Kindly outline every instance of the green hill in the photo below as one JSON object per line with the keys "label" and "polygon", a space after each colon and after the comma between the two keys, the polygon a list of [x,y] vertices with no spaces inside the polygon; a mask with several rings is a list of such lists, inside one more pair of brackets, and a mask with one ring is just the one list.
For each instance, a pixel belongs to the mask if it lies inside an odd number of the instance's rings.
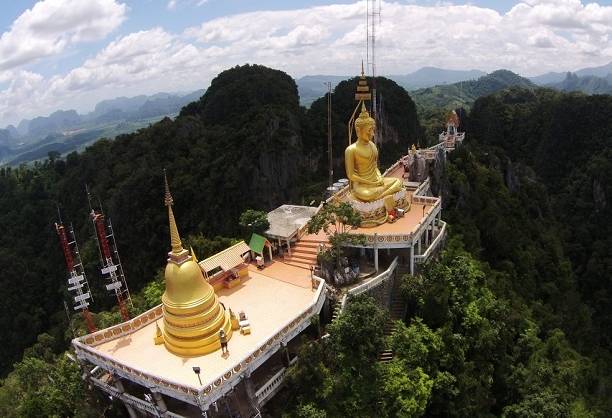
{"label": "green hill", "polygon": [[536,87],[531,81],[507,70],[498,70],[475,80],[467,81],[446,85],[441,85],[423,89],[417,90],[411,93],[412,97],[419,107],[426,109],[436,107],[450,110],[461,107],[470,107],[476,99],[496,92],[512,86],[516,86],[531,89]]}

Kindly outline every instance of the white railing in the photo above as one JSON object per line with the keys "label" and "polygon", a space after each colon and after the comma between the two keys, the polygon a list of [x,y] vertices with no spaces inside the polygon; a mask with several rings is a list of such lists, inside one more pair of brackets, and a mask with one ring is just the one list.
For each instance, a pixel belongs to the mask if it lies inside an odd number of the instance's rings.
{"label": "white railing", "polygon": [[91,383],[110,395],[122,401],[126,404],[150,415],[158,417],[175,418],[184,418],[182,415],[176,414],[169,411],[162,413],[157,406],[151,403],[124,392],[121,392],[120,390],[113,386],[103,382],[99,379],[91,376],[89,379]]}
{"label": "white railing", "polygon": [[162,305],[161,304],[141,314],[130,320],[114,326],[74,339],[73,344],[75,340],[90,346],[96,346],[132,333],[148,325],[152,322],[159,320],[163,317]]}
{"label": "white railing", "polygon": [[391,166],[382,174],[383,176],[383,177],[390,173],[398,167],[402,162],[402,158],[401,157],[398,161]]}
{"label": "white railing", "polygon": [[[255,392],[255,396],[260,406],[263,406],[270,398],[276,394],[284,382],[285,378],[288,368],[284,367],[274,375]],[[297,357],[292,358],[289,364],[292,365],[297,362]]]}
{"label": "white railing", "polygon": [[430,185],[430,179],[428,176],[417,188],[412,195],[414,199],[414,196],[425,196],[424,191],[424,190],[429,189]]}
{"label": "white railing", "polygon": [[428,259],[431,254],[437,247],[440,242],[444,237],[446,232],[446,228],[447,224],[443,221],[440,221],[442,226],[438,233],[436,237],[432,242],[424,253],[419,255],[415,255],[415,261],[420,262],[424,262]]}
{"label": "white railing", "polygon": [[348,290],[343,296],[340,302],[340,308],[339,313],[342,314],[350,298],[364,293],[380,285],[392,277],[395,270],[398,264],[398,257],[396,257],[385,271],[378,275],[359,285]]}
{"label": "white railing", "polygon": [[280,346],[281,340],[290,340],[311,324],[307,320],[312,316],[319,313],[325,300],[326,291],[325,280],[314,276],[314,280],[319,282],[312,305],[301,312],[299,316],[283,324],[268,340],[246,355],[244,360],[224,372],[212,380],[211,384],[203,388],[183,384],[166,377],[159,376],[132,366],[127,366],[117,361],[105,353],[96,350],[77,339],[73,340],[73,345],[78,357],[136,383],[149,388],[154,388],[160,392],[172,397],[206,409],[213,402],[239,383],[241,375],[245,370],[254,370],[274,353]]}
{"label": "white railing", "polygon": [[85,360],[102,368],[143,386],[149,388],[155,388],[160,392],[172,397],[191,403],[193,403],[193,397],[198,394],[198,389],[193,386],[183,384],[168,378],[158,376],[144,371],[136,367],[129,367],[116,361],[110,356],[81,343],[73,340],[73,344],[76,353],[80,360]]}
{"label": "white railing", "polygon": [[434,206],[439,204],[440,200],[440,198],[431,196],[426,196],[414,195],[413,193],[412,198],[412,203],[415,203],[425,205],[432,205]]}
{"label": "white railing", "polygon": [[361,284],[348,290],[347,294],[350,298],[366,292],[378,286],[391,277],[398,263],[398,257],[396,257],[385,271]]}

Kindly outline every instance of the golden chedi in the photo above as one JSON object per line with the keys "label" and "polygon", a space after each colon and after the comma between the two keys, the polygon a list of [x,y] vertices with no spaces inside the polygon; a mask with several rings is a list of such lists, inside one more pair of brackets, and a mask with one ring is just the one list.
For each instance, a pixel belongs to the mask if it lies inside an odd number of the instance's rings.
{"label": "golden chedi", "polygon": [[[232,337],[232,329],[229,312],[224,309],[219,302],[213,288],[205,279],[198,264],[182,245],[172,210],[173,201],[166,181],[165,203],[168,208],[172,251],[168,253],[169,257],[165,272],[165,279],[166,289],[162,297],[163,309],[163,342],[168,350],[178,355],[191,356],[206,354],[215,351],[221,347],[219,336],[219,331],[223,329],[228,340]],[[156,342],[160,341],[159,337]]]}
{"label": "golden chedi", "polygon": [[402,189],[402,181],[397,178],[391,178],[383,177],[380,172],[378,166],[378,150],[376,146],[372,141],[376,126],[375,120],[369,114],[363,102],[359,117],[355,121],[354,125],[357,136],[357,141],[346,148],[345,153],[345,161],[346,175],[350,182],[350,187],[352,195],[355,199],[365,202],[370,202],[390,196],[394,194]]}

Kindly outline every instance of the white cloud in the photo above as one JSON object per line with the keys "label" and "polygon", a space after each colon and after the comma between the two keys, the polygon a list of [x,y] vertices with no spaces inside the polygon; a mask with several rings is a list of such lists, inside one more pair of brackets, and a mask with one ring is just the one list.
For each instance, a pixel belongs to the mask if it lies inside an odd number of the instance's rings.
{"label": "white cloud", "polygon": [[[92,57],[67,73],[46,78],[28,71],[0,71],[0,83],[8,81],[8,87],[0,92],[0,125],[63,108],[87,110],[100,100],[125,95],[204,88],[222,70],[247,63],[258,63],[281,69],[296,77],[308,74],[357,74],[365,54],[365,35],[364,2],[351,4],[323,6],[289,11],[261,11],[217,18],[187,29],[182,33],[171,33],[161,28],[152,28],[115,39]],[[504,14],[491,9],[467,5],[438,4],[433,7],[384,2],[382,6],[382,22],[377,32],[377,61],[379,74],[402,74],[430,65],[453,69],[480,69],[490,71],[500,68],[507,68],[522,74],[533,75],[549,71],[571,70],[612,62],[612,8],[591,3],[586,5],[578,0],[525,0]],[[71,30],[69,35],[53,38],[72,42],[73,37],[85,38],[85,31]],[[195,6],[195,0],[182,0]]]}
{"label": "white cloud", "polygon": [[0,70],[14,68],[34,61],[40,58],[60,53],[70,44],[101,39],[121,24],[124,19],[127,8],[124,4],[120,4],[113,0],[42,0],[19,16],[12,24],[9,31],[3,33],[0,38]]}
{"label": "white cloud", "polygon": [[194,5],[198,7],[199,7],[207,3],[208,3],[209,0],[169,0],[166,7],[168,10],[175,11],[180,2],[189,5]]}

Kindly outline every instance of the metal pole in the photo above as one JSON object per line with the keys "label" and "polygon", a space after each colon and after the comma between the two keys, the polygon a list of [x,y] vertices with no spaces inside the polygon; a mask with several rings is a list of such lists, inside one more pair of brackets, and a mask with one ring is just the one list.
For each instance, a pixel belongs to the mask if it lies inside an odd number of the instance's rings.
{"label": "metal pole", "polygon": [[329,180],[329,187],[333,186],[333,166],[332,133],[332,127],[331,114],[332,98],[331,93],[332,93],[331,89],[332,83],[328,82],[324,84],[326,84],[328,88],[328,107],[327,111],[328,121],[328,146]]}

